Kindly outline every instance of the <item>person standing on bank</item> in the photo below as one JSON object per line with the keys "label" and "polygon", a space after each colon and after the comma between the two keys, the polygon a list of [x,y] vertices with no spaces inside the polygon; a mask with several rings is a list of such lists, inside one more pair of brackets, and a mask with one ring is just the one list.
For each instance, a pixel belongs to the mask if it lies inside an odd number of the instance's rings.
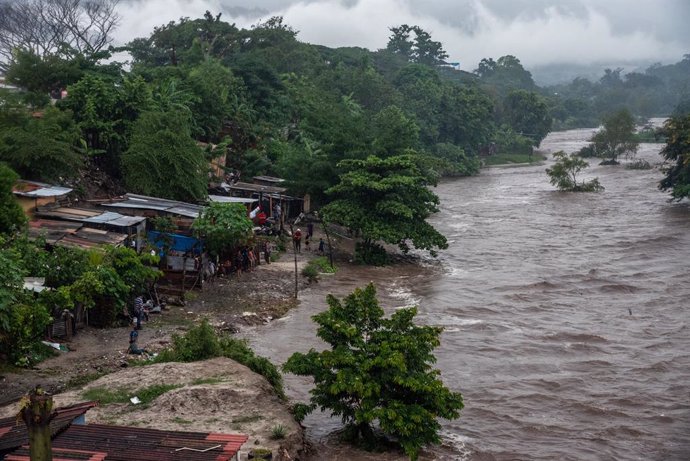
{"label": "person standing on bank", "polygon": [[293,236],[294,248],[296,253],[301,253],[301,240],[302,236],[301,229],[298,228],[295,232]]}

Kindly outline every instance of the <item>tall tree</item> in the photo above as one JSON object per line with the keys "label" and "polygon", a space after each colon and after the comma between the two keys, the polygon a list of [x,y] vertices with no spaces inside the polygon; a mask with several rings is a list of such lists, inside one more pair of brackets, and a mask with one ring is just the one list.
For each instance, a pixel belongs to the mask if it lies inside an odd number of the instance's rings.
{"label": "tall tree", "polygon": [[0,70],[12,61],[15,50],[29,51],[39,56],[54,54],[66,47],[83,54],[97,53],[113,41],[112,33],[121,19],[115,10],[119,0],[22,0],[0,2]]}
{"label": "tall tree", "polygon": [[[441,43],[431,39],[431,35],[418,26],[411,26],[404,24],[398,27],[393,27],[389,28],[392,34],[387,45],[387,49],[392,52],[401,55],[411,62],[428,65],[435,65],[442,64],[448,56]],[[414,38],[410,37],[414,33]]]}
{"label": "tall tree", "polygon": [[326,298],[330,309],[312,317],[319,326],[317,335],[331,347],[323,352],[294,353],[283,367],[287,372],[313,377],[315,383],[308,412],[318,407],[341,417],[350,436],[355,439],[362,437],[369,444],[375,443],[373,430],[377,425],[386,434],[395,437],[411,460],[417,459],[420,448],[430,443],[440,443],[438,418],[455,419],[463,407],[462,395],[445,387],[439,376],[440,372],[431,367],[436,360],[433,351],[440,343],[441,328],[416,325],[413,321],[418,309],[414,307],[397,310],[390,318],[384,318],[383,309],[379,306],[374,285],[370,284],[364,289],[357,289],[342,301],[330,295]]}
{"label": "tall tree", "polygon": [[436,181],[429,171],[423,169],[421,160],[412,152],[406,154],[383,159],[371,156],[363,160],[344,160],[338,166],[344,171],[340,178],[340,183],[328,190],[335,199],[323,208],[322,212],[327,221],[341,224],[362,237],[365,251],[380,241],[397,245],[404,252],[410,250],[409,241],[415,248],[427,250],[433,253],[436,248],[447,248],[447,239],[425,220],[438,209],[439,198],[429,189]]}
{"label": "tall tree", "polygon": [[187,116],[179,112],[146,112],[139,117],[135,124],[132,138],[128,149],[122,156],[122,162],[125,184],[133,192],[170,199],[195,202],[207,196],[207,175],[209,167],[202,150],[191,137],[191,131]]}
{"label": "tall tree", "polygon": [[690,115],[673,117],[664,124],[664,133],[667,138],[667,143],[661,153],[672,164],[664,170],[665,176],[660,183],[659,188],[664,191],[670,189],[673,199],[680,200],[686,197],[690,197]]}
{"label": "tall tree", "polygon": [[538,146],[551,129],[552,119],[548,109],[546,100],[534,92],[523,90],[514,90],[509,92],[503,101],[502,114],[501,120],[507,124],[516,132],[532,140],[533,145]]}

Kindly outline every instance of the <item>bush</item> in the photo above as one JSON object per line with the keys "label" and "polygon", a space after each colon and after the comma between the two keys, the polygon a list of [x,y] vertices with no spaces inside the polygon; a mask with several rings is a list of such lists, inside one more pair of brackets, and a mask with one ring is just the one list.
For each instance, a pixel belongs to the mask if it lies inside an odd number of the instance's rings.
{"label": "bush", "polygon": [[282,424],[278,424],[274,426],[273,426],[271,430],[271,439],[277,440],[282,439],[284,439],[286,435],[286,428]]}
{"label": "bush", "polygon": [[315,265],[309,264],[303,268],[301,272],[303,277],[307,278],[310,283],[317,282],[318,280],[319,272]]}
{"label": "bush", "polygon": [[638,159],[634,161],[625,165],[626,170],[627,169],[638,170],[646,170],[651,169],[653,168],[651,164],[647,161],[643,159]]}
{"label": "bush", "polygon": [[316,257],[308,263],[315,266],[321,273],[336,273],[337,270],[336,267],[331,265],[327,257]]}
{"label": "bush", "polygon": [[556,161],[552,168],[547,168],[546,172],[550,179],[550,183],[562,191],[581,192],[597,192],[605,189],[599,182],[598,177],[588,181],[577,182],[577,174],[589,165],[587,162],[574,153],[569,155],[562,151],[552,154]]}
{"label": "bush", "polygon": [[268,359],[256,355],[246,342],[225,335],[221,336],[217,335],[213,328],[209,323],[208,319],[204,319],[201,324],[190,329],[184,336],[174,335],[172,347],[161,352],[153,362],[157,363],[174,361],[189,362],[209,359],[216,357],[226,357],[245,365],[253,371],[265,377],[280,398],[285,398],[282,382],[282,376],[276,367]]}

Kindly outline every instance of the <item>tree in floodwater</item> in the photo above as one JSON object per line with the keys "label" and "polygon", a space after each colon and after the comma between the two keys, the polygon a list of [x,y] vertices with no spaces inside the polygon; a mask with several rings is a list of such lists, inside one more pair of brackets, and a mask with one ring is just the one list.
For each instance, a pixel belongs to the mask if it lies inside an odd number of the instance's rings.
{"label": "tree in floodwater", "polygon": [[667,144],[661,152],[665,159],[674,163],[663,171],[666,176],[660,181],[659,188],[662,190],[671,190],[671,194],[674,200],[680,200],[685,197],[690,197],[690,115],[686,115],[681,117],[674,117],[668,120],[664,125],[663,132],[667,139]]}
{"label": "tree in floodwater", "polygon": [[378,427],[384,434],[398,441],[410,459],[416,460],[421,446],[440,442],[438,418],[455,419],[463,407],[462,394],[447,389],[439,377],[440,371],[431,368],[436,359],[432,352],[440,343],[441,328],[416,325],[413,321],[418,309],[411,307],[397,310],[390,318],[384,318],[384,313],[378,302],[374,285],[370,284],[365,288],[356,290],[342,301],[330,295],[326,298],[330,309],[312,317],[319,326],[317,335],[332,347],[319,353],[312,349],[307,353],[293,353],[284,366],[285,371],[299,375],[313,377],[315,385],[311,392],[310,405],[301,404],[296,407],[302,417],[318,407],[340,417],[346,425],[346,434],[353,440],[364,441],[365,446],[373,447],[378,443],[374,428]]}
{"label": "tree in floodwater", "polygon": [[590,165],[575,153],[569,155],[562,151],[552,154],[556,161],[552,168],[547,168],[546,171],[550,179],[550,183],[562,191],[583,192],[597,192],[605,189],[599,182],[598,177],[588,181],[577,182],[577,174]]}
{"label": "tree in floodwater", "polygon": [[594,149],[597,156],[607,158],[604,164],[614,165],[618,164],[617,158],[622,155],[629,156],[634,156],[638,150],[639,143],[635,138],[635,124],[634,117],[627,109],[623,109],[614,113],[610,114],[603,119],[603,129],[596,133],[591,139],[595,147]]}

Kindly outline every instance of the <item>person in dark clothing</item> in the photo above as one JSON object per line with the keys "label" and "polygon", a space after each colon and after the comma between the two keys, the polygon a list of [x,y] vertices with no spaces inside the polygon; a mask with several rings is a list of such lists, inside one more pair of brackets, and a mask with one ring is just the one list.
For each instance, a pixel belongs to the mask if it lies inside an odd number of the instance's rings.
{"label": "person in dark clothing", "polygon": [[250,260],[249,257],[249,251],[247,247],[245,247],[247,246],[243,247],[241,251],[242,261],[242,270],[246,273],[249,269]]}
{"label": "person in dark clothing", "polygon": [[311,239],[313,236],[313,234],[314,226],[312,222],[309,222],[307,225],[307,238]]}
{"label": "person in dark clothing", "polygon": [[320,238],[318,248],[318,252],[323,255],[325,252],[325,243],[323,239],[324,238]]}
{"label": "person in dark clothing", "polygon": [[129,335],[129,344],[128,353],[136,355],[141,355],[148,352],[144,349],[140,349],[138,346],[138,336],[139,334],[136,325],[133,321],[132,325],[132,329]]}

